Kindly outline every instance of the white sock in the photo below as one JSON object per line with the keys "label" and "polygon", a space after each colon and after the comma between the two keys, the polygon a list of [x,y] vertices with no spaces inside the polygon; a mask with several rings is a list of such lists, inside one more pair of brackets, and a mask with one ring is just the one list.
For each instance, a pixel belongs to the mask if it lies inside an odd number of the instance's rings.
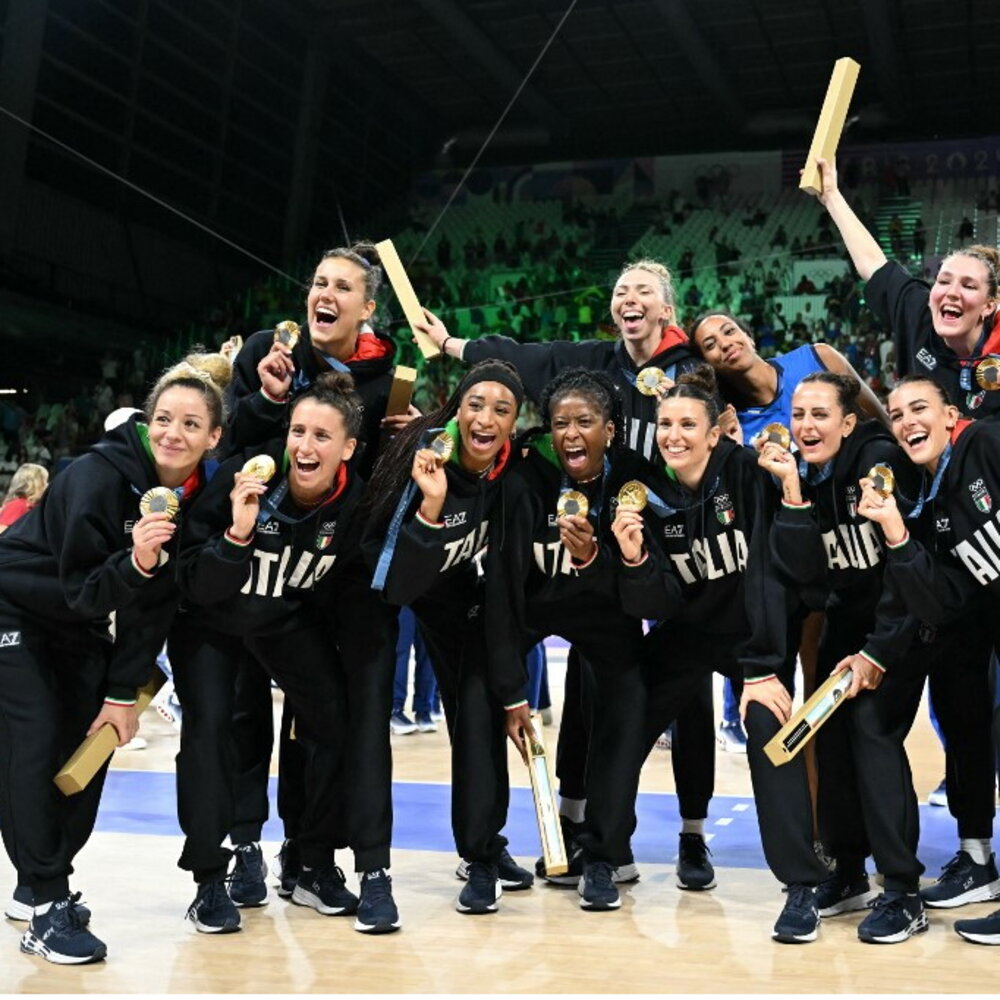
{"label": "white sock", "polygon": [[686,834],[691,833],[704,836],[704,829],[705,819],[692,820],[682,818],[682,828],[681,832]]}
{"label": "white sock", "polygon": [[983,865],[988,862],[992,853],[991,839],[960,838],[960,850],[964,851],[969,854],[972,859],[976,864]]}
{"label": "white sock", "polygon": [[47,903],[39,904],[34,906],[34,915],[42,915],[48,912],[52,905],[53,900]]}
{"label": "white sock", "polygon": [[584,819],[586,800],[582,799],[561,798],[559,811],[560,815],[575,823],[582,823]]}

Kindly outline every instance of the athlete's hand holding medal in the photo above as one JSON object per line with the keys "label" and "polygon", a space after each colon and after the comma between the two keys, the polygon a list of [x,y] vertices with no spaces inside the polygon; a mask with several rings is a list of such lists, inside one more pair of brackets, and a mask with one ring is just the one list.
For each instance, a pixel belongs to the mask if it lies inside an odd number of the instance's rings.
{"label": "athlete's hand holding medal", "polygon": [[291,353],[301,336],[300,326],[292,321],[284,321],[275,326],[274,339],[270,351],[258,362],[257,370],[263,391],[273,400],[282,400],[289,394],[295,369]]}
{"label": "athlete's hand holding medal", "polygon": [[235,484],[230,496],[232,507],[232,525],[229,534],[235,538],[244,541],[250,537],[254,530],[260,509],[260,497],[267,492],[268,483],[277,470],[273,459],[266,455],[260,455],[249,459],[235,476]]}
{"label": "athlete's hand holding medal", "polygon": [[158,565],[162,546],[168,542],[176,529],[173,519],[179,508],[179,502],[173,491],[165,487],[155,487],[144,493],[139,502],[141,517],[134,525],[132,533],[133,557],[141,568],[148,573],[153,571]]}
{"label": "athlete's hand holding medal", "polygon": [[862,493],[857,512],[881,526],[886,542],[890,545],[898,545],[906,538],[907,530],[893,493],[895,488],[894,475],[888,466],[876,465],[869,471],[869,475],[859,481]]}
{"label": "athlete's hand holding medal", "polygon": [[777,422],[766,426],[754,442],[758,452],[758,465],[774,476],[781,485],[783,500],[790,504],[802,505],[802,501],[798,463],[790,451],[791,438],[787,428]]}
{"label": "athlete's hand holding medal", "polygon": [[644,553],[643,520],[641,513],[648,501],[648,492],[643,484],[637,481],[630,481],[623,486],[619,492],[615,517],[612,523],[612,530],[617,540],[623,561],[634,566],[641,561]]}
{"label": "athlete's hand holding medal", "polygon": [[444,468],[454,449],[454,441],[446,431],[442,431],[425,447],[416,451],[411,472],[412,479],[423,495],[420,510],[421,517],[429,522],[438,523],[447,493],[447,480]]}

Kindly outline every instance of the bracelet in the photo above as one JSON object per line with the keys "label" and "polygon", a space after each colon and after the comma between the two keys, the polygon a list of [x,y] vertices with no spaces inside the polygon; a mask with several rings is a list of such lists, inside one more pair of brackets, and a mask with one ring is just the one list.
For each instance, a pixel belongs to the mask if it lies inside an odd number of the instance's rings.
{"label": "bracelet", "polygon": [[441,349],[442,353],[447,354],[447,344],[449,340],[454,339],[449,335],[445,337],[445,338],[441,345]]}

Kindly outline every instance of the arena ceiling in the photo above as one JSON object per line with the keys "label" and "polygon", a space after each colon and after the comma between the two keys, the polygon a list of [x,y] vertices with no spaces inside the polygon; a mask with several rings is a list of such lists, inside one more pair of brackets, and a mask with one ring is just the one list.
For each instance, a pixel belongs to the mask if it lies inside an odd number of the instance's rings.
{"label": "arena ceiling", "polygon": [[[635,0],[579,0],[489,148],[488,162],[807,145],[834,59],[849,54],[863,67],[852,111],[852,141],[993,134],[1000,131],[1000,111],[995,80],[1000,67],[1000,3],[991,0]],[[446,144],[453,164],[462,165],[477,150],[556,27],[571,0],[309,0],[334,37],[360,54],[440,151]]]}

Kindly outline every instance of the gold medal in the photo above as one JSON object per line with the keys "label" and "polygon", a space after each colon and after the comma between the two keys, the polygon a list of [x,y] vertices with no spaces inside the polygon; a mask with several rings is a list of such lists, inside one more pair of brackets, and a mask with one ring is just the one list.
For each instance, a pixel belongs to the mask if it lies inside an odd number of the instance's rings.
{"label": "gold medal", "polygon": [[180,505],[177,497],[173,490],[165,487],[154,487],[143,494],[139,501],[140,512],[144,516],[153,513],[166,512],[172,520],[177,513]]}
{"label": "gold medal", "polygon": [[766,425],[763,431],[763,438],[765,442],[771,442],[779,444],[785,451],[789,450],[791,443],[791,437],[788,429],[780,423],[775,422]]}
{"label": "gold medal", "polygon": [[586,496],[581,492],[574,490],[569,490],[560,495],[557,505],[557,517],[572,516],[586,517],[589,510],[589,503]]}
{"label": "gold medal", "polygon": [[981,388],[988,391],[1000,389],[1000,358],[989,357],[978,363],[975,370],[976,381]]}
{"label": "gold medal", "polygon": [[442,463],[447,462],[453,453],[454,447],[454,441],[450,434],[446,431],[442,431],[431,441],[428,447],[439,457]]}
{"label": "gold medal", "polygon": [[275,327],[274,334],[274,341],[282,343],[290,349],[294,349],[300,337],[301,333],[299,325],[293,321],[287,320],[281,322]]}
{"label": "gold medal", "polygon": [[261,483],[269,482],[276,472],[276,465],[273,459],[266,454],[253,457],[246,461],[241,471],[243,475],[249,476]]}
{"label": "gold medal", "polygon": [[667,378],[663,370],[657,367],[646,367],[636,375],[636,388],[643,394],[649,396],[655,396],[666,390],[666,384]]}
{"label": "gold medal", "polygon": [[872,487],[881,497],[886,498],[893,493],[895,486],[894,474],[891,468],[885,465],[875,465],[868,471],[868,478],[872,480]]}
{"label": "gold medal", "polygon": [[626,483],[621,487],[617,499],[618,507],[639,512],[647,505],[648,495],[647,489],[641,482],[633,480]]}

